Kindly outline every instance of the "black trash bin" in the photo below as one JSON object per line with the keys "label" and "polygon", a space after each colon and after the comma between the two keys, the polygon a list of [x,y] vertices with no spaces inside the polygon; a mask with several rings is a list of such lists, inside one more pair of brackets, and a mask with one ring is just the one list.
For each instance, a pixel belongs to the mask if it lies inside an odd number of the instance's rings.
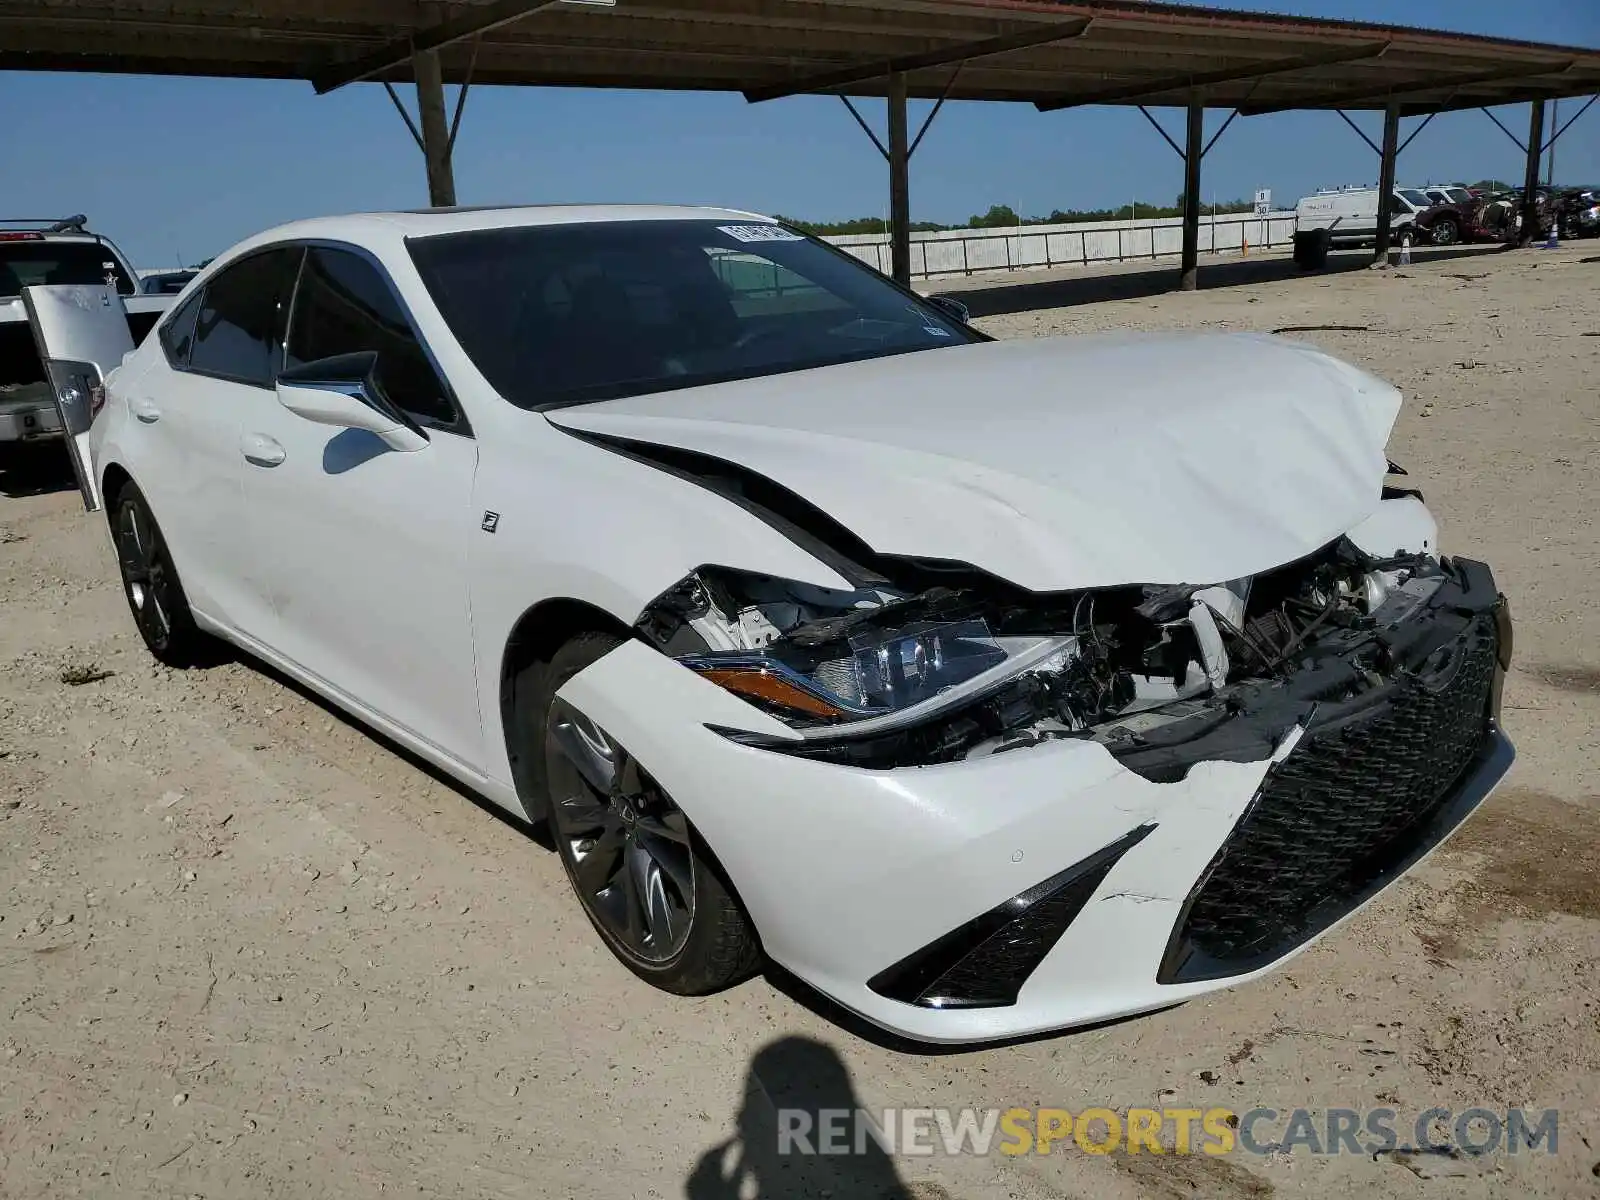
{"label": "black trash bin", "polygon": [[1327,228],[1315,230],[1297,230],[1294,235],[1293,244],[1293,260],[1297,266],[1307,270],[1322,269],[1326,264],[1331,244],[1331,233]]}

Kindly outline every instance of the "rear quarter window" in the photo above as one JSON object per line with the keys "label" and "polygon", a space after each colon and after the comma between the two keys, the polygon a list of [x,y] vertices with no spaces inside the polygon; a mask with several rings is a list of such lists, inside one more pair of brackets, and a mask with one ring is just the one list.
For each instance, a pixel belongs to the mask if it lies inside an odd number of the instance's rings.
{"label": "rear quarter window", "polygon": [[161,327],[159,335],[161,345],[170,365],[177,369],[183,369],[188,366],[197,316],[203,299],[204,289],[195,292],[188,300],[178,307]]}

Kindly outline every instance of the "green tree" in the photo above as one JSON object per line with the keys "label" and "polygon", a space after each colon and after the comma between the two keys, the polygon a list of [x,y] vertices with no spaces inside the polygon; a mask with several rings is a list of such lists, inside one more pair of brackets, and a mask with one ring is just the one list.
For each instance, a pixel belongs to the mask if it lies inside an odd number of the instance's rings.
{"label": "green tree", "polygon": [[1002,228],[1019,226],[1024,222],[1009,205],[996,204],[991,206],[986,214],[972,216],[968,222],[968,228]]}

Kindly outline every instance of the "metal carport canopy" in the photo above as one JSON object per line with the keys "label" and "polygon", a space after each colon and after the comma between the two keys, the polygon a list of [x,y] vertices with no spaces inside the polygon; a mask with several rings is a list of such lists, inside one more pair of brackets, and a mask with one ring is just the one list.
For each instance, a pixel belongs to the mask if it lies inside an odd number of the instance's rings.
{"label": "metal carport canopy", "polygon": [[[882,95],[889,97],[888,146],[894,275],[910,278],[908,160],[917,142],[906,135],[906,97],[1029,102],[1046,111],[1090,104],[1186,107],[1183,287],[1195,284],[1202,121],[1205,107],[1228,107],[1247,115],[1291,109],[1380,109],[1386,114],[1381,175],[1392,181],[1400,116],[1532,101],[1525,195],[1533,196],[1545,100],[1600,92],[1600,51],[1395,26],[1119,0],[484,0],[458,4],[337,0],[0,0],[0,68],[307,79],[321,93],[360,81],[416,81],[421,122],[406,121],[425,155],[432,203],[455,203],[451,156],[462,107],[446,122],[444,82],[649,89],[733,90],[755,103],[799,94]],[[1389,220],[1387,188],[1380,190],[1378,255],[1387,251]]]}
{"label": "metal carport canopy", "polygon": [[1394,96],[1408,113],[1548,98],[1600,91],[1600,51],[1399,27],[1115,0],[1059,4],[1014,0],[618,0],[614,7],[518,0],[440,5],[359,0],[64,0],[0,0],[0,68],[309,79],[323,90],[360,78],[411,80],[411,47],[439,50],[445,82],[471,77],[481,83],[620,88],[734,90],[761,95],[799,90],[883,94],[888,71],[903,60],[908,96],[1034,102],[1047,107],[1087,104],[1187,104],[1198,87],[1207,106],[1244,108],[1381,108]]}

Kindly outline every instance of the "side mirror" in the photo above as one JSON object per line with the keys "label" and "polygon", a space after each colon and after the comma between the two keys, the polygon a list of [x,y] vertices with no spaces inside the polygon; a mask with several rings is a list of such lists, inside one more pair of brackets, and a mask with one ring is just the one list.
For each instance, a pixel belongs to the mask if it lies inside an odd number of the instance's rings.
{"label": "side mirror", "polygon": [[275,389],[280,403],[291,412],[316,423],[370,431],[395,451],[414,452],[427,446],[430,440],[417,423],[393,405],[376,378],[377,352],[363,351],[314,360],[280,373]]}
{"label": "side mirror", "polygon": [[947,295],[934,295],[926,298],[928,302],[949,316],[963,324],[970,323],[970,312],[967,306],[960,301]]}

